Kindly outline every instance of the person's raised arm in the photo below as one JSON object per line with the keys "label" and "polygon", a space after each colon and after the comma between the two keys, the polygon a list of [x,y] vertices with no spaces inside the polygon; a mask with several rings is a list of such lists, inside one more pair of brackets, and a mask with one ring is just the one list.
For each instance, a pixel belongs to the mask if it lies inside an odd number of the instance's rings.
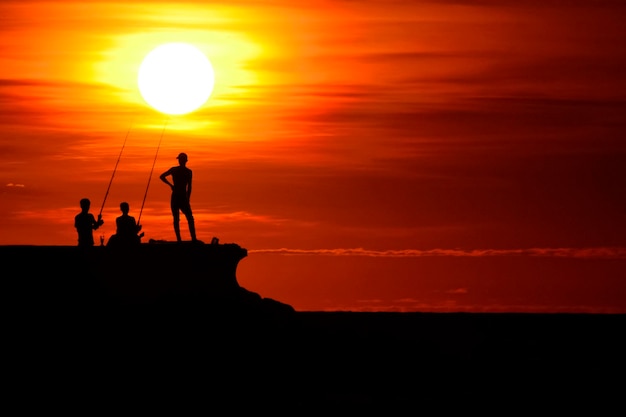
{"label": "person's raised arm", "polygon": [[98,215],[98,219],[96,222],[94,218],[94,222],[93,229],[96,230],[101,226],[102,226],[104,222],[101,214]]}

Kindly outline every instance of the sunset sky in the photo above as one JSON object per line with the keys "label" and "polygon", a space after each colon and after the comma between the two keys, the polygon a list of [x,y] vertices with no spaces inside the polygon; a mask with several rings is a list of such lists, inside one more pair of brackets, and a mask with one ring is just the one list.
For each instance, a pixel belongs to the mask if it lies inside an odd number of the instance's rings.
{"label": "sunset sky", "polygon": [[[126,200],[148,239],[175,240],[169,206],[170,189],[158,180],[159,174],[177,163],[178,152],[186,152],[195,177],[191,201],[200,240],[239,244],[249,251],[237,269],[238,283],[250,290],[293,306],[297,310],[527,312],[626,312],[626,2],[614,0],[390,1],[226,1],[222,2],[100,1],[1,1],[0,7],[0,178],[0,245],[77,245],[77,235],[72,223],[82,197],[90,198],[95,216],[102,210],[105,223],[95,237],[113,235],[120,202]],[[137,87],[137,69],[148,52],[165,42],[188,42],[203,51],[216,71],[214,92],[200,109],[185,115],[171,116],[158,112],[144,101]],[[181,223],[183,239],[190,239],[184,217]]]}

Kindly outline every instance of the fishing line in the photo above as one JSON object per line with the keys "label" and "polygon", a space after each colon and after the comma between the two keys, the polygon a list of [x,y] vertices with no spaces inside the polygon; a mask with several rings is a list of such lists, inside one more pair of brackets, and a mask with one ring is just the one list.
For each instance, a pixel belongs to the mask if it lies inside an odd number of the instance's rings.
{"label": "fishing line", "polygon": [[122,146],[119,154],[106,191],[102,204],[99,214],[99,217],[101,217],[105,204],[107,198],[114,178],[121,156],[125,147],[125,145],[134,122],[134,117],[133,120],[130,125],[128,129]]}
{"label": "fishing line", "polygon": [[165,129],[170,119],[171,118],[167,117],[164,122],[164,123],[158,144],[153,162],[145,192],[142,204],[139,215],[137,221],[137,223],[139,226],[141,217],[145,203],[148,191],[153,173],[157,158],[160,147],[164,134]]}

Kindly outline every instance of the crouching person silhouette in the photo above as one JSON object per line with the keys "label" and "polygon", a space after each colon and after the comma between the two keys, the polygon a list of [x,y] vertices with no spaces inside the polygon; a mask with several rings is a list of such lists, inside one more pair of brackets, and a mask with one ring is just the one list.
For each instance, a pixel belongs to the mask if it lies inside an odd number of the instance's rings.
{"label": "crouching person silhouette", "polygon": [[114,246],[129,247],[139,245],[141,237],[143,237],[144,233],[139,234],[143,226],[137,224],[135,218],[129,215],[129,204],[125,202],[120,203],[120,208],[122,215],[116,218],[116,234],[112,236],[106,246]]}

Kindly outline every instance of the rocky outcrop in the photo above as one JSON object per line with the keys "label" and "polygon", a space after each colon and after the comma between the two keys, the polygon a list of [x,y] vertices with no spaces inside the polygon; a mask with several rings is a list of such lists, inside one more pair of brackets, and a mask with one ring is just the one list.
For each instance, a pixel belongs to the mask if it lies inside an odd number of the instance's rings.
{"label": "rocky outcrop", "polygon": [[242,316],[273,316],[290,315],[295,311],[290,305],[266,298],[245,289],[238,284],[236,274],[238,263],[247,256],[247,250],[236,244],[205,244],[201,242],[158,242],[153,241],[131,248],[120,248],[101,246],[82,248],[70,246],[0,246],[0,261],[10,273],[2,280],[5,303],[23,311],[52,313],[62,311],[84,314],[88,312],[113,311],[135,312],[139,311],[166,312],[173,314],[193,313],[199,315],[224,314]]}

